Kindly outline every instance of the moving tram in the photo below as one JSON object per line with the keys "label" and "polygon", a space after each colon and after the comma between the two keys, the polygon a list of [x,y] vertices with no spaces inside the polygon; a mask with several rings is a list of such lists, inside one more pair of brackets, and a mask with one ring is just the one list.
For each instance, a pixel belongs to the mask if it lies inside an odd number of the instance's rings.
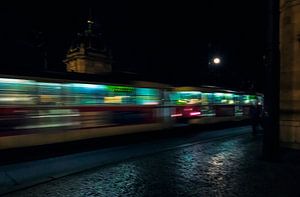
{"label": "moving tram", "polygon": [[129,133],[150,131],[173,127],[177,122],[194,123],[206,123],[247,118],[250,105],[263,106],[263,95],[253,94],[247,94],[211,87],[172,87],[165,84],[137,81],[129,83],[92,83],[84,81],[12,76],[0,76],[0,150],[14,148],[59,143],[106,136],[119,135]]}
{"label": "moving tram", "polygon": [[249,118],[249,113],[251,105],[256,105],[263,110],[263,94],[253,93],[237,92],[235,91],[223,89],[216,87],[205,86],[207,87],[178,87],[174,88],[170,95],[172,101],[176,106],[176,110],[171,116],[178,121],[189,122],[194,119],[199,119],[190,122],[206,123],[210,123],[226,121],[237,121]]}

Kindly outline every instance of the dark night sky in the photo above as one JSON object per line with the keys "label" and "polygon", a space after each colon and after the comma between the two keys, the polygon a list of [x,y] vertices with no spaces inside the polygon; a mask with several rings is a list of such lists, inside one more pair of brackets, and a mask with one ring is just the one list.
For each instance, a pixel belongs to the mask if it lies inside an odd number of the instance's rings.
{"label": "dark night sky", "polygon": [[[266,3],[262,0],[240,1],[208,0],[206,1],[171,1],[167,3],[151,1],[139,1],[135,2],[123,1],[97,1],[97,4],[84,1],[70,5],[58,3],[48,3],[41,1],[35,4],[31,3],[1,5],[0,16],[1,30],[0,34],[1,44],[1,54],[2,58],[0,71],[4,71],[8,68],[14,68],[20,70],[42,69],[41,50],[36,47],[41,41],[45,41],[45,46],[48,53],[49,70],[63,70],[65,66],[62,62],[69,47],[77,32],[81,32],[91,6],[95,20],[100,26],[101,31],[112,52],[115,61],[113,69],[120,71],[131,71],[160,81],[185,85],[215,84],[213,76],[218,78],[217,85],[243,89],[248,89],[247,81],[254,81],[255,89],[261,91],[263,87],[264,70],[262,58],[265,52],[267,23],[266,16]],[[207,60],[209,54],[219,54],[223,59],[222,65],[214,69],[214,75],[209,75]],[[37,32],[43,32],[44,39],[36,39]],[[208,52],[208,44],[211,43],[211,47]]]}

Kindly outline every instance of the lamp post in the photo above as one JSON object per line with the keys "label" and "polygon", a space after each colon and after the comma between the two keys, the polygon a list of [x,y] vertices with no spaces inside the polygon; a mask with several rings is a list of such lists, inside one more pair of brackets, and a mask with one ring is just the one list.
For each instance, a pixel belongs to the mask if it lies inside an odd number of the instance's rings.
{"label": "lamp post", "polygon": [[279,148],[279,109],[280,73],[279,33],[279,14],[280,16],[279,7],[279,0],[268,0],[268,29],[267,46],[268,52],[266,60],[266,80],[265,103],[265,108],[269,115],[266,118],[266,123],[263,141],[263,153],[264,159],[271,161],[278,160],[280,155],[279,154],[280,149]]}
{"label": "lamp post", "polygon": [[218,66],[219,67],[222,62],[221,58],[217,56],[213,56],[215,57],[209,59],[208,66],[211,73],[211,76],[215,84],[217,81],[217,77],[218,79],[217,73],[218,75],[217,70]]}

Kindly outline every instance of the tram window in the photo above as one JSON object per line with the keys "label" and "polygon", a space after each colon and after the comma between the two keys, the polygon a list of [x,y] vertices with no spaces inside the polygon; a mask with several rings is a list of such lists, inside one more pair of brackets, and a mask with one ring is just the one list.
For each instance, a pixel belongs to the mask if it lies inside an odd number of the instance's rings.
{"label": "tram window", "polygon": [[197,104],[201,102],[201,94],[203,93],[196,91],[184,91],[180,92],[176,92],[172,93],[170,97],[171,97],[171,102],[174,104],[180,105],[191,104]]}
{"label": "tram window", "polygon": [[136,90],[134,87],[120,86],[107,86],[108,90],[108,91],[104,98],[104,103],[107,104],[127,104],[132,105],[136,103],[136,99],[135,96]]}
{"label": "tram window", "polygon": [[104,102],[104,97],[107,93],[107,87],[106,85],[86,84],[77,83],[74,83],[70,84],[66,84],[65,87],[65,92],[63,93],[64,97],[64,101],[66,104],[77,105],[96,105],[103,104]]}
{"label": "tram window", "polygon": [[176,102],[179,98],[179,96],[177,92],[171,92],[169,95],[170,100],[171,104],[176,104]]}
{"label": "tram window", "polygon": [[136,103],[139,105],[155,105],[159,104],[160,100],[159,99],[159,90],[150,88],[137,88],[136,91]]}
{"label": "tram window", "polygon": [[0,92],[3,93],[33,93],[34,89],[34,83],[30,81],[24,80],[23,81],[25,82],[21,83],[15,83],[1,82],[1,79],[0,81]]}
{"label": "tram window", "polygon": [[255,95],[244,95],[243,94],[242,99],[243,104],[250,105],[251,105],[255,104],[257,100]]}
{"label": "tram window", "polygon": [[215,110],[213,105],[214,101],[214,97],[213,93],[203,93],[202,96],[202,105],[201,110],[202,116],[215,116]]}
{"label": "tram window", "polygon": [[161,93],[161,98],[163,101],[165,105],[170,105],[172,103],[171,100],[171,92],[169,91],[163,90],[165,91],[161,91],[162,95]]}
{"label": "tram window", "polygon": [[36,86],[38,89],[38,93],[42,95],[55,95],[60,96],[62,89],[61,84],[53,83],[36,83],[37,86]]}
{"label": "tram window", "polygon": [[48,83],[36,82],[36,87],[38,92],[37,99],[38,104],[43,105],[61,105],[61,98],[62,84],[56,83]]}
{"label": "tram window", "polygon": [[202,96],[202,100],[201,100],[203,105],[207,105],[215,103],[214,102],[214,98],[213,93],[203,93]]}
{"label": "tram window", "polygon": [[261,96],[257,96],[258,103],[259,105],[263,105],[264,101],[264,98]]}
{"label": "tram window", "polygon": [[0,105],[28,105],[35,104],[35,100],[33,96],[28,94],[0,94]]}
{"label": "tram window", "polygon": [[235,103],[234,100],[234,95],[229,93],[214,93],[214,100],[216,104],[228,104],[230,105]]}
{"label": "tram window", "polygon": [[241,104],[242,102],[242,96],[240,95],[235,94],[234,96],[234,100],[235,104]]}
{"label": "tram window", "polygon": [[0,105],[31,105],[35,103],[34,94],[33,96],[34,90],[35,90],[33,81],[27,80],[16,79],[12,79],[0,78]]}

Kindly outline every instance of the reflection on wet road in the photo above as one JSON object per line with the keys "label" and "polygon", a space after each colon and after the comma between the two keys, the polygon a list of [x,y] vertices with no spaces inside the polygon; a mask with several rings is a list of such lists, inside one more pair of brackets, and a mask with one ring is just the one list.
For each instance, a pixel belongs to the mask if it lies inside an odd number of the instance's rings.
{"label": "reflection on wet road", "polygon": [[261,139],[254,139],[249,135],[245,135],[229,139],[225,139],[201,144],[197,144],[146,156],[132,159],[121,162],[100,167],[89,171],[66,177],[11,194],[9,196],[50,196],[54,197],[61,196],[109,196],[206,196],[275,196],[295,196],[295,192],[292,188],[297,188],[297,184],[300,180],[300,166],[290,166],[290,164],[272,164],[264,162],[258,159],[260,155]]}

